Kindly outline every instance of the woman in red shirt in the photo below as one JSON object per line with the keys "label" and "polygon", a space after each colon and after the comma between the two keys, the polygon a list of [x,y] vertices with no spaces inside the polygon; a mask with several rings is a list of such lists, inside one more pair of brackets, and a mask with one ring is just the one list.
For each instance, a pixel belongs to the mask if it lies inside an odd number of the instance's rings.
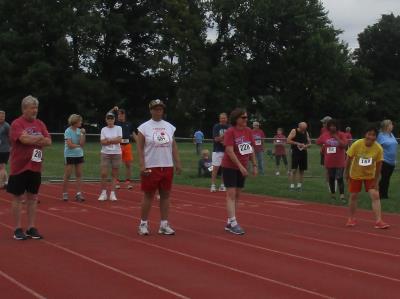
{"label": "woman in red shirt", "polygon": [[253,166],[253,175],[257,176],[258,172],[254,149],[255,145],[251,129],[247,127],[247,122],[248,118],[247,113],[244,109],[238,108],[230,114],[230,120],[232,127],[226,131],[224,137],[225,153],[222,161],[224,185],[227,187],[227,203],[228,221],[225,230],[238,235],[244,234],[244,230],[241,228],[236,219],[236,209],[242,188],[244,187],[245,179],[248,175],[247,167],[249,159],[251,158]]}

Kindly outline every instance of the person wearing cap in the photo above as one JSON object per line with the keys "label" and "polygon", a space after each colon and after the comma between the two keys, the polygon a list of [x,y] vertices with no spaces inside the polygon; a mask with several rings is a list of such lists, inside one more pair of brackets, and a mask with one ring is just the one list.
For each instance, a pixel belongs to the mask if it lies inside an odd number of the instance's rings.
{"label": "person wearing cap", "polygon": [[[118,178],[119,169],[121,162],[121,157],[122,153],[120,144],[122,140],[122,127],[115,125],[115,114],[108,112],[106,115],[106,120],[107,126],[102,128],[101,132],[100,141],[102,146],[101,151],[101,186],[102,190],[100,195],[98,199],[100,201],[106,201],[108,198],[111,201],[116,201],[117,199],[115,192]],[[108,173],[111,168],[111,177],[112,175],[110,195],[109,198],[107,196],[107,181]]]}
{"label": "person wearing cap", "polygon": [[257,160],[258,170],[258,171],[260,175],[264,175],[264,143],[265,135],[264,131],[260,128],[260,123],[256,121],[254,123],[253,121],[253,126],[252,133],[255,144],[254,149],[255,155]]}
{"label": "person wearing cap", "polygon": [[[127,121],[126,116],[126,111],[116,106],[108,112],[113,113],[116,117],[115,125],[122,127],[122,139],[121,144],[122,157],[122,161],[125,166],[125,182],[127,183],[127,187],[130,191],[133,187],[132,181],[131,177],[133,158],[131,141],[136,141],[137,136],[134,130],[134,126],[133,126],[132,122]],[[120,184],[116,184],[116,189],[120,188]]]}
{"label": "person wearing cap", "polygon": [[180,174],[181,170],[181,164],[177,145],[174,136],[176,129],[173,125],[163,119],[166,106],[161,100],[157,99],[150,102],[149,106],[151,117],[152,118],[138,127],[137,149],[139,158],[141,181],[141,188],[144,193],[141,209],[141,220],[138,229],[138,235],[149,235],[150,231],[149,227],[148,218],[151,208],[153,200],[157,191],[159,192],[160,200],[160,209],[161,219],[158,233],[164,235],[174,235],[175,231],[171,227],[168,221],[169,216],[170,194],[172,187],[174,171],[174,166],[176,174]]}

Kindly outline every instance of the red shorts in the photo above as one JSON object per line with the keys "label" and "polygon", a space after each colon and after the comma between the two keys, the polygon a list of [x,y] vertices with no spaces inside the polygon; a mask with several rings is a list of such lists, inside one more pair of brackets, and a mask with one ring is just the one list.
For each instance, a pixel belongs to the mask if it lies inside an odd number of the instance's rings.
{"label": "red shorts", "polygon": [[375,186],[375,179],[365,180],[355,180],[350,178],[348,182],[348,188],[350,193],[360,193],[362,190],[362,186],[364,182],[366,192],[367,192],[372,189],[377,189],[377,186]]}
{"label": "red shorts", "polygon": [[121,144],[122,156],[122,161],[124,162],[128,162],[133,161],[132,147],[130,143],[126,143],[128,144]]}
{"label": "red shorts", "polygon": [[147,175],[141,175],[141,188],[143,192],[154,192],[158,190],[166,191],[170,191],[172,188],[172,186],[174,171],[173,167],[166,167],[162,168],[150,168],[151,172]]}

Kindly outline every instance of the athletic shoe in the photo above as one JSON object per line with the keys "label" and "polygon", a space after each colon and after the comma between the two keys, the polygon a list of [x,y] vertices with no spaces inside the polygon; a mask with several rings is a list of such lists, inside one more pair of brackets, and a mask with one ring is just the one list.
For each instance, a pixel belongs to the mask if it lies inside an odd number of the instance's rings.
{"label": "athletic shoe", "polygon": [[274,174],[277,176],[281,175],[280,174],[280,172],[278,171]]}
{"label": "athletic shoe", "polygon": [[210,188],[210,192],[215,193],[213,192],[217,192],[216,185],[214,184],[212,184]]}
{"label": "athletic shoe", "polygon": [[386,223],[381,220],[377,222],[376,223],[374,227],[377,229],[386,229],[390,227],[390,225]]}
{"label": "athletic shoe", "polygon": [[27,240],[27,237],[21,228],[17,228],[14,232],[14,236],[13,236],[15,240]]}
{"label": "athletic shoe", "polygon": [[117,190],[121,188],[120,184],[118,182],[115,186],[115,190],[116,188]]}
{"label": "athletic shoe", "polygon": [[133,189],[133,185],[130,180],[126,180],[127,184],[128,182],[127,188],[128,190],[132,190]]}
{"label": "athletic shoe", "polygon": [[347,202],[346,198],[344,197],[340,197],[341,202],[344,204],[348,203]]}
{"label": "athletic shoe", "polygon": [[109,200],[112,201],[117,201],[117,199],[116,195],[114,191],[111,191],[110,194]]}
{"label": "athletic shoe", "polygon": [[222,192],[226,192],[226,186],[225,188],[224,184],[221,184],[219,188],[219,191]]}
{"label": "athletic shoe", "polygon": [[68,201],[69,199],[68,193],[63,193],[62,196],[62,200],[64,201]]}
{"label": "athletic shoe", "polygon": [[296,191],[298,192],[302,192],[303,188],[302,190],[302,187],[296,187]]}
{"label": "athletic shoe", "polygon": [[295,191],[296,190],[294,186],[289,186],[289,190],[291,191]]}
{"label": "athletic shoe", "polygon": [[357,222],[355,218],[349,218],[346,224],[346,227],[352,227],[356,226]]}
{"label": "athletic shoe", "polygon": [[168,223],[167,225],[163,226],[164,227],[160,226],[158,233],[164,235],[174,235],[175,233],[175,232],[169,225]]}
{"label": "athletic shoe", "polygon": [[107,199],[107,192],[104,190],[103,190],[98,199],[100,201],[106,201]]}
{"label": "athletic shoe", "polygon": [[244,231],[238,223],[237,225],[233,226],[231,224],[227,224],[225,227],[225,230],[231,233],[238,235],[243,235],[245,232]]}
{"label": "athletic shoe", "polygon": [[32,227],[26,231],[27,238],[28,237],[34,239],[43,239],[43,236],[39,234],[38,230],[36,228]]}
{"label": "athletic shoe", "polygon": [[144,223],[142,224],[140,224],[138,228],[138,234],[143,236],[148,235],[149,235],[149,229],[148,224]]}
{"label": "athletic shoe", "polygon": [[81,202],[85,201],[85,199],[82,193],[80,192],[78,192],[75,196],[75,200],[79,202]]}

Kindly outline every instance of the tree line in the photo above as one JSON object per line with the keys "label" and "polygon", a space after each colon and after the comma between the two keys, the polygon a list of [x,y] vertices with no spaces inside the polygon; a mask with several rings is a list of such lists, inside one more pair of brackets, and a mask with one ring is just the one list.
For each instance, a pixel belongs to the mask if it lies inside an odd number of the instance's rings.
{"label": "tree line", "polygon": [[400,119],[400,17],[392,14],[386,15],[359,34],[359,48],[353,51],[339,39],[340,30],[334,28],[320,0],[139,0],[135,1],[99,0],[0,0],[0,109],[8,111],[9,119],[19,114],[20,99],[29,93],[40,99],[40,118],[45,119],[51,131],[60,131],[65,127],[67,116],[71,113],[83,114],[86,123],[101,123],[106,111],[116,105],[126,109],[131,120],[138,123],[148,118],[148,102],[158,97],[167,103],[167,118],[177,125],[179,136],[189,136],[194,129],[201,128],[207,136],[220,111],[228,112],[238,106],[247,108],[252,118],[260,120],[267,132],[281,126],[288,130],[302,120],[308,121],[314,136],[319,130],[321,116],[330,115],[341,120],[343,126],[351,125],[358,134],[366,124],[389,118],[395,121]]}

